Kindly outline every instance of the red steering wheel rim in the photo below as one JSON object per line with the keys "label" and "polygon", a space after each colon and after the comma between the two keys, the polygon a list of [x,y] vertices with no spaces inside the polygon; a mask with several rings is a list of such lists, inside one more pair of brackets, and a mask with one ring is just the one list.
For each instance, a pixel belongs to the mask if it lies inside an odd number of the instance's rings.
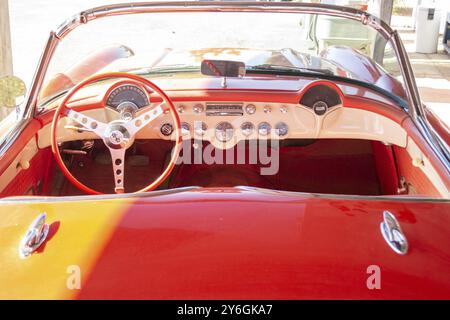
{"label": "red steering wheel rim", "polygon": [[147,186],[132,193],[140,193],[153,190],[159,186],[169,175],[173,169],[179,156],[182,141],[181,130],[181,124],[179,116],[170,98],[155,84],[149,80],[137,75],[121,72],[112,72],[95,75],[81,82],[71,89],[56,109],[53,118],[51,128],[51,149],[56,162],[67,179],[79,189],[88,194],[98,195],[103,193],[93,189],[80,182],[77,178],[75,178],[65,165],[60,153],[59,150],[56,137],[57,125],[63,110],[68,109],[67,104],[74,94],[80,90],[83,87],[93,82],[111,78],[125,78],[139,82],[149,87],[157,93],[169,107],[170,112],[174,123],[176,137],[175,144],[170,161],[166,168],[157,179]]}

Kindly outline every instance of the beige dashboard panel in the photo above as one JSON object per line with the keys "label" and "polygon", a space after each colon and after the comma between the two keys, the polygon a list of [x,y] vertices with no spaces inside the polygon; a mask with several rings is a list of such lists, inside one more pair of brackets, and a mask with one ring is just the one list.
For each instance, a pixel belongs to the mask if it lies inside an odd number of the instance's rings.
{"label": "beige dashboard panel", "polygon": [[362,139],[375,140],[393,144],[406,148],[407,138],[407,133],[401,126],[394,121],[381,115],[365,110],[350,108],[344,108],[340,107],[329,111],[324,117],[319,125],[320,127],[318,138],[345,138]]}
{"label": "beige dashboard panel", "polygon": [[[232,147],[242,140],[255,139],[285,139],[289,138],[300,139],[330,138],[367,139],[391,143],[402,147],[406,147],[406,131],[394,121],[375,113],[369,111],[338,106],[334,107],[322,116],[318,116],[310,109],[304,106],[296,104],[254,103],[235,102],[244,108],[252,103],[257,109],[253,114],[249,114],[244,111],[242,116],[206,115],[205,111],[207,103],[203,102],[187,102],[174,104],[179,114],[181,122],[188,126],[188,130],[183,130],[183,138],[209,141],[216,147],[224,149]],[[174,140],[175,134],[166,136],[161,133],[161,126],[166,123],[173,124],[172,115],[166,112],[137,133],[136,139],[155,139]],[[80,132],[64,128],[65,125],[75,125],[68,118],[62,118],[58,125],[58,142],[86,139],[99,139],[95,134],[88,132]],[[108,122],[119,118],[118,113],[110,108],[87,110],[85,114],[103,122]],[[217,141],[215,129],[219,123],[228,122],[232,128],[232,139],[225,143]],[[39,131],[38,140],[39,149],[50,146],[50,123]],[[285,123],[288,128],[288,133],[281,137],[275,134],[273,130],[278,123]],[[265,121],[271,126],[271,134],[266,136],[258,134],[258,126]],[[254,131],[246,137],[240,128],[244,122],[251,122],[254,127]],[[206,131],[202,134],[198,134],[195,129],[203,122],[206,126]],[[203,108],[201,112],[194,111],[200,104]],[[145,108],[141,112],[149,110]]]}

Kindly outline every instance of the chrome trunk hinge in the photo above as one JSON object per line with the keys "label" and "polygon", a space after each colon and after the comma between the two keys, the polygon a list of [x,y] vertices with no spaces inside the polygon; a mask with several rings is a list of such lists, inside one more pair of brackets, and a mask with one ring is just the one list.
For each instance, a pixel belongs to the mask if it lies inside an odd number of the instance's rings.
{"label": "chrome trunk hinge", "polygon": [[395,252],[401,255],[405,255],[408,251],[408,243],[406,238],[397,220],[393,214],[388,211],[383,211],[383,221],[380,225],[380,229],[384,239],[391,248]]}
{"label": "chrome trunk hinge", "polygon": [[19,254],[21,258],[26,258],[38,249],[46,239],[48,234],[49,228],[48,224],[45,223],[46,217],[46,213],[41,213],[31,224],[28,229],[26,234],[20,243],[19,250]]}

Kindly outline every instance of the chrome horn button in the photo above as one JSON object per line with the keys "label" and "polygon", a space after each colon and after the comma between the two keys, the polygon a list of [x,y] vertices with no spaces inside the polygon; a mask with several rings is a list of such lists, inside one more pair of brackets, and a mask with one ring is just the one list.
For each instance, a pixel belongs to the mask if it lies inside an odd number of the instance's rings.
{"label": "chrome horn button", "polygon": [[135,138],[131,136],[129,132],[124,125],[125,121],[117,120],[109,123],[103,137],[104,142],[109,148],[118,149],[124,148],[126,149],[131,146]]}
{"label": "chrome horn button", "polygon": [[124,140],[124,136],[123,133],[118,130],[113,130],[115,131],[112,131],[109,137],[110,144],[111,143],[115,145],[119,145],[122,144]]}

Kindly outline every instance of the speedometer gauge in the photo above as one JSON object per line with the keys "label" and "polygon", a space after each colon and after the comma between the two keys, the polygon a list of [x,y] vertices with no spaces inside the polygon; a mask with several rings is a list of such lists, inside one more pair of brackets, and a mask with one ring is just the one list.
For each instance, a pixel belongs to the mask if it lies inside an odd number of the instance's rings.
{"label": "speedometer gauge", "polygon": [[149,100],[146,93],[142,89],[137,86],[129,84],[125,84],[127,85],[122,85],[112,90],[107,99],[106,104],[111,107],[117,109],[119,105],[125,102],[135,104],[137,108],[141,108],[149,105]]}

